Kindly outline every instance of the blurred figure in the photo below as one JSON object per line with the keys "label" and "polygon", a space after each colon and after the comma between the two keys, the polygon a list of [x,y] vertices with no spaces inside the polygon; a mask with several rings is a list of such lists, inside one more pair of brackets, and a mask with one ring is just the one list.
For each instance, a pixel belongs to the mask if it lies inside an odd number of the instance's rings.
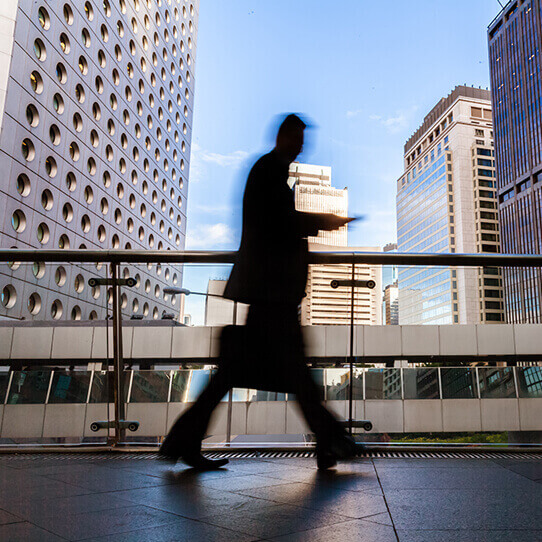
{"label": "blurred figure", "polygon": [[295,210],[293,190],[287,185],[289,166],[303,149],[305,124],[297,115],[289,114],[278,129],[275,148],[256,162],[249,174],[243,198],[242,242],[223,297],[250,305],[246,326],[227,326],[222,333],[219,369],[193,406],[176,421],[160,450],[161,456],[174,460],[180,458],[195,468],[210,469],[224,466],[228,460],[208,460],[201,453],[201,445],[213,410],[232,387],[258,389],[268,391],[294,393],[309,426],[318,439],[316,448],[318,468],[325,469],[334,466],[337,460],[353,456],[355,452],[355,443],[333,416],[321,403],[317,387],[305,362],[303,339],[298,314],[300,302],[304,296],[308,270],[308,237],[317,235],[319,230],[333,230],[343,226],[352,219],[329,214],[304,213]]}

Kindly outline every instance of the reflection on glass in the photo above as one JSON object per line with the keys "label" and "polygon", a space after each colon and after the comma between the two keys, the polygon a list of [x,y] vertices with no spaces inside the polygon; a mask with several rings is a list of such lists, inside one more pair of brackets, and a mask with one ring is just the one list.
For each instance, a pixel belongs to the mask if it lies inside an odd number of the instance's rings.
{"label": "reflection on glass", "polygon": [[542,397],[542,367],[538,366],[533,367],[520,367],[516,368],[518,383],[519,396],[522,398],[533,398]]}
{"label": "reflection on glass", "polygon": [[[96,371],[93,376],[91,391],[89,402],[92,403],[101,403],[114,402],[114,375],[113,371]],[[126,371],[124,374],[124,401],[127,400],[128,389],[130,376],[130,371]]]}
{"label": "reflection on glass", "polygon": [[173,373],[172,380],[171,396],[170,401],[173,402],[186,402],[186,397],[189,383],[190,379],[190,373],[193,371],[187,370],[180,370]]}
{"label": "reflection on glass", "polygon": [[150,403],[167,402],[171,375],[171,371],[135,371],[134,373],[130,398],[130,403]]}
{"label": "reflection on glass", "polygon": [[325,396],[327,400],[349,400],[349,392],[350,376],[349,369],[340,368],[342,369],[325,369]]}
{"label": "reflection on glass", "polygon": [[[271,392],[259,390],[248,390],[248,401],[252,402],[273,401],[286,401],[287,394],[285,393]],[[235,394],[234,399],[235,401]]]}
{"label": "reflection on glass", "polygon": [[438,370],[433,368],[408,368],[403,370],[404,388],[404,399],[440,399],[438,377]]}
{"label": "reflection on glass", "polygon": [[442,389],[442,393],[443,399],[474,398],[478,397],[476,386],[475,368],[455,368],[445,369],[441,369]]}
{"label": "reflection on glass", "polygon": [[8,372],[0,372],[0,404],[4,404],[6,396],[7,388],[9,383],[9,379],[10,373]]}
{"label": "reflection on glass", "polygon": [[84,371],[55,371],[53,375],[53,381],[48,402],[53,404],[64,403],[86,403],[90,381],[91,373]]}
{"label": "reflection on glass", "polygon": [[363,400],[363,377],[365,370],[363,369],[354,369],[353,382],[353,400]]}
{"label": "reflection on glass", "polygon": [[39,371],[14,371],[8,399],[8,404],[44,404],[46,399],[48,387],[50,382],[51,372]]}
{"label": "reflection on glass", "polygon": [[401,369],[368,369],[365,374],[366,382],[366,399],[401,399]]}
{"label": "reflection on glass", "polygon": [[481,398],[515,398],[516,396],[513,369],[509,367],[505,368],[481,367],[478,370],[479,385]]}

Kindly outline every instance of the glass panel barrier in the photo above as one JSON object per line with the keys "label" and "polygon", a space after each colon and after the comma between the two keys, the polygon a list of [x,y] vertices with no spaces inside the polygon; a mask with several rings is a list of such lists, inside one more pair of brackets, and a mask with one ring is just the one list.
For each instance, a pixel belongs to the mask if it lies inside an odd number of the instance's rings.
{"label": "glass panel barrier", "polygon": [[171,371],[134,371],[131,387],[131,391],[129,399],[129,403],[164,403],[168,401],[168,397],[171,379]]}
{"label": "glass panel barrier", "polygon": [[365,399],[401,399],[402,395],[401,386],[401,369],[378,369],[367,369],[365,375]]}
{"label": "glass panel barrier", "polygon": [[480,393],[481,398],[516,398],[516,390],[514,374],[514,369],[511,367],[502,368],[482,367],[477,368]]}
{"label": "glass panel barrier", "polygon": [[18,404],[45,404],[51,378],[51,371],[14,371],[8,397],[7,404],[13,405]]}
{"label": "glass panel barrier", "polygon": [[170,401],[175,403],[178,402],[188,402],[188,395],[189,385],[191,382],[191,378],[192,370],[180,370],[173,372],[172,380]]}
{"label": "glass panel barrier", "polygon": [[440,399],[439,378],[439,374],[438,369],[434,368],[403,368],[404,396],[404,400],[417,399]]}
{"label": "glass panel barrier", "polygon": [[542,398],[542,366],[534,366],[530,367],[517,367],[516,370],[518,385],[519,397],[524,398]]}
{"label": "glass panel barrier", "polygon": [[442,399],[478,398],[478,393],[476,379],[476,372],[474,368],[441,368],[442,393]]}
{"label": "glass panel barrier", "polygon": [[92,373],[86,371],[64,370],[55,370],[53,374],[53,380],[49,396],[48,403],[52,404],[81,403],[86,403],[89,392],[89,389]]}
{"label": "glass panel barrier", "polygon": [[[89,401],[89,403],[114,403],[114,375],[113,371],[108,371],[102,370],[100,371],[95,371],[93,377]],[[125,371],[123,377],[124,402],[128,401],[127,400],[130,379],[131,375],[129,371]]]}
{"label": "glass panel barrier", "polygon": [[10,377],[10,373],[6,371],[0,371],[0,405],[2,405],[6,402],[7,396],[6,398]]}

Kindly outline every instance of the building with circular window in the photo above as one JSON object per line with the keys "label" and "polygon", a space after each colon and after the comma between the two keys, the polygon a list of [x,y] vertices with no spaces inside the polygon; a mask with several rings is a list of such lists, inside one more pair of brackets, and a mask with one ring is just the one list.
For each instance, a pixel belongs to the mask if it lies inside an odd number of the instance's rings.
{"label": "building with circular window", "polygon": [[[5,220],[0,221],[0,244],[1,248],[183,250],[185,243],[186,209],[191,142],[199,0],[57,0],[55,6],[48,0],[29,2],[2,0],[2,13],[12,34],[3,36],[3,50],[10,61],[0,66],[0,166],[4,173],[0,186],[0,202]],[[0,265],[0,316],[36,320],[77,320],[104,319],[112,306],[107,287],[88,287],[88,278],[107,276],[107,265],[38,264],[13,262]],[[156,319],[165,313],[179,312],[179,300],[163,294],[164,289],[181,281],[182,266],[122,266],[122,276],[138,277],[134,288],[123,288],[122,307],[127,318],[135,314]]]}

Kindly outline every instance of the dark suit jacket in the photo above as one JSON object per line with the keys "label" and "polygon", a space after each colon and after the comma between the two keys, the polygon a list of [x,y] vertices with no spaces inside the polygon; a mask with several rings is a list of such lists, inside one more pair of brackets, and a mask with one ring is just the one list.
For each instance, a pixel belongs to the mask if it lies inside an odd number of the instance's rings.
{"label": "dark suit jacket", "polygon": [[245,189],[243,201],[243,218],[241,242],[236,261],[225,289],[224,297],[247,304],[275,304],[298,305],[305,294],[308,266],[308,244],[306,238],[317,234],[319,229],[325,229],[325,215],[295,211],[294,195],[287,183],[289,164],[282,160],[278,153],[274,150],[259,159],[250,171]]}

